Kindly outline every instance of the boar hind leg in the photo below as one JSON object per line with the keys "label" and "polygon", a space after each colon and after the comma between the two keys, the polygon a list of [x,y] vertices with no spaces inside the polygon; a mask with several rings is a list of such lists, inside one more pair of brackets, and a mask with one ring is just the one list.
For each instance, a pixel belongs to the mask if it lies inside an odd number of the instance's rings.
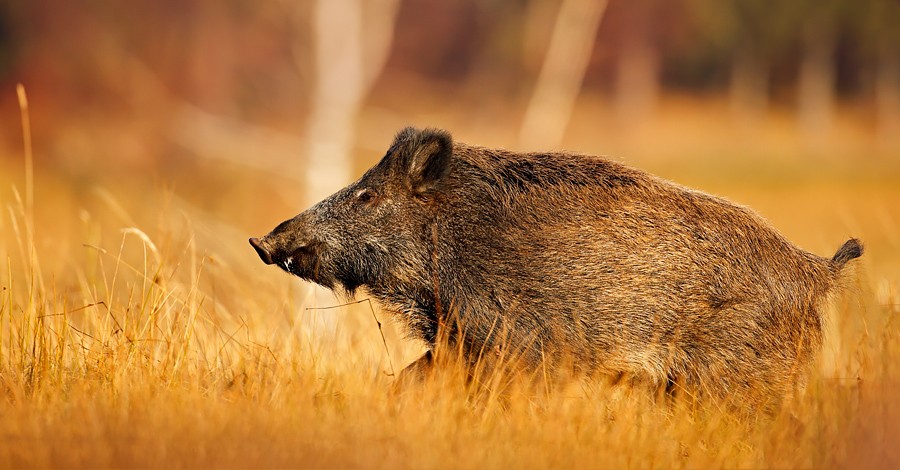
{"label": "boar hind leg", "polygon": [[400,391],[407,386],[414,384],[423,382],[433,368],[434,364],[433,355],[431,351],[427,351],[424,355],[419,358],[403,369],[398,375],[392,386],[395,391]]}

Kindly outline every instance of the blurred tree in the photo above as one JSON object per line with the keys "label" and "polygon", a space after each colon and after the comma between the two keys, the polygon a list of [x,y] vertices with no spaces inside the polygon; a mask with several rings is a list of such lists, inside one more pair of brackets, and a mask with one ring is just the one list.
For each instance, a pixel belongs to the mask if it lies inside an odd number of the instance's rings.
{"label": "blurred tree", "polygon": [[[306,166],[304,176],[306,204],[311,205],[323,199],[353,179],[353,146],[356,140],[355,123],[368,92],[383,69],[392,43],[398,0],[317,0],[314,6],[313,22],[314,64],[315,76],[307,135],[308,144]],[[329,290],[309,284],[310,294],[315,306],[334,305],[334,296]],[[327,330],[320,337],[334,337],[336,324],[333,314],[304,316]]]}
{"label": "blurred tree", "polygon": [[352,174],[351,150],[355,140],[355,120],[369,90],[383,68],[392,42],[398,0],[383,0],[364,2],[360,0],[318,0],[314,5],[313,30],[315,77],[309,121],[306,178],[306,199],[309,204],[315,203],[350,181]]}
{"label": "blurred tree", "polygon": [[13,6],[9,4],[4,4],[0,6],[0,82],[8,74],[10,73],[14,65],[16,58],[16,50],[18,46],[15,42],[14,33],[10,21],[13,15],[12,10]]}
{"label": "blurred tree", "polygon": [[801,7],[803,12],[799,22],[801,53],[798,81],[798,118],[802,129],[806,136],[808,145],[819,148],[827,141],[821,137],[828,134],[832,123],[836,88],[836,65],[835,51],[838,33],[842,23],[844,7],[855,7],[841,0],[795,0]]}
{"label": "blurred tree", "polygon": [[[728,40],[732,43],[731,59],[730,99],[733,115],[742,121],[751,123],[759,119],[768,107],[770,92],[770,67],[785,50],[789,50],[792,39],[791,34],[795,26],[797,5],[793,2],[782,2],[775,0],[728,0],[727,5],[730,11],[721,11],[731,26],[721,31],[731,36]],[[706,0],[699,8],[718,8],[712,5],[716,0]]]}
{"label": "blurred tree", "polygon": [[874,69],[874,99],[877,131],[880,143],[896,142],[896,136],[900,134],[900,26],[900,2],[893,0],[868,0],[864,3],[863,13],[856,15],[859,19],[859,32]]}
{"label": "blurred tree", "polygon": [[561,142],[584,77],[599,25],[606,5],[606,1],[596,0],[563,0],[558,11],[544,61],[530,101],[525,113],[519,136],[519,144],[524,148],[537,148],[541,147],[558,148]]}
{"label": "blurred tree", "polygon": [[[486,103],[495,102],[501,106],[531,91],[533,83],[525,77],[536,75],[543,61],[550,35],[556,16],[560,2],[555,0],[534,1],[524,0],[483,0],[478,2],[475,14],[474,30],[465,36],[469,42],[473,57],[464,84],[466,96],[473,100]],[[538,5],[544,9],[535,17],[534,5]],[[535,23],[542,29],[536,32],[532,27]],[[529,63],[523,56],[531,54]],[[535,37],[529,36],[535,32]]]}
{"label": "blurred tree", "polygon": [[764,29],[766,22],[760,8],[749,6],[764,3],[762,2],[738,2],[739,26],[737,31],[731,71],[731,101],[733,113],[741,118],[755,121],[759,119],[767,107],[769,90],[769,75],[768,62],[763,44]]}
{"label": "blurred tree", "polygon": [[[409,75],[413,75],[425,80],[448,84],[461,83],[470,72],[483,43],[484,36],[482,28],[497,27],[495,23],[478,24],[480,17],[477,1],[463,0],[449,2],[438,0],[404,0],[400,6],[396,20],[402,26],[395,31],[395,42],[388,66]],[[516,17],[504,18],[505,21],[515,21]]]}
{"label": "blurred tree", "polygon": [[620,40],[615,69],[614,94],[616,111],[625,128],[631,128],[646,118],[655,108],[659,93],[660,67],[661,60],[657,29],[660,25],[659,18],[663,2],[655,0],[633,0],[621,5],[624,25],[620,30]]}

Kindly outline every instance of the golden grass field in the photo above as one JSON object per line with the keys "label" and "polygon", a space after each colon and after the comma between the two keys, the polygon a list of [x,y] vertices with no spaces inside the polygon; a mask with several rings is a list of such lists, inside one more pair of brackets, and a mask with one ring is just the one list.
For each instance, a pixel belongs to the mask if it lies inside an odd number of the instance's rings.
{"label": "golden grass field", "polygon": [[[296,186],[283,178],[217,162],[187,160],[172,170],[108,170],[103,158],[85,155],[87,170],[75,177],[68,168],[44,163],[39,152],[34,155],[34,183],[25,180],[28,160],[18,145],[3,150],[0,163],[0,467],[146,467],[531,468],[821,468],[825,467],[882,468],[900,467],[900,257],[900,177],[896,152],[869,152],[852,126],[841,124],[841,133],[822,155],[799,156],[794,137],[781,135],[777,116],[757,137],[727,130],[714,113],[673,111],[660,119],[676,124],[647,127],[654,144],[593,141],[577,109],[569,148],[608,155],[679,182],[753,207],[798,246],[828,257],[851,235],[864,240],[866,252],[830,309],[829,340],[820,365],[804,394],[786,405],[780,414],[740,422],[712,407],[665,406],[639,394],[588,383],[552,391],[513,388],[502,396],[468,387],[453,369],[420,386],[392,395],[390,374],[420,355],[422,346],[403,338],[384,313],[363,303],[332,310],[306,310],[311,298],[305,284],[261,263],[246,241],[303,209]],[[471,142],[502,146],[510,132],[481,130],[459,118],[436,119]],[[88,142],[118,129],[80,129]],[[760,146],[743,144],[732,156],[727,146],[742,139]],[[384,324],[385,346],[372,313]],[[379,157],[363,153],[362,167]]]}

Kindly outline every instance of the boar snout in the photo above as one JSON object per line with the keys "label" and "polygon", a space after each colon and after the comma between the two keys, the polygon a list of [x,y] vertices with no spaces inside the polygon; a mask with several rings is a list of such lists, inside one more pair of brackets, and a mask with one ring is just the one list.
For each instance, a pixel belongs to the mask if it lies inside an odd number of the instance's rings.
{"label": "boar snout", "polygon": [[262,244],[259,239],[254,237],[249,239],[249,242],[255,250],[263,262],[268,265],[274,264],[272,256],[266,248]]}
{"label": "boar snout", "polygon": [[277,265],[285,271],[305,279],[321,282],[319,270],[320,258],[320,253],[324,248],[324,242],[314,237],[303,236],[303,232],[295,227],[288,229],[284,225],[274,229],[272,233],[260,238],[250,238],[249,242],[264,263],[268,265]]}

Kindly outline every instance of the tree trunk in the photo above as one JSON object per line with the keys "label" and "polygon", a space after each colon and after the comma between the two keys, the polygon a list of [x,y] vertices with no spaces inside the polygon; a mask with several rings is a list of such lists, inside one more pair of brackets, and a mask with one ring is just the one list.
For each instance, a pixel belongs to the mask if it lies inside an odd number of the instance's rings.
{"label": "tree trunk", "polygon": [[519,145],[523,148],[559,148],[572,113],[593,48],[597,31],[607,2],[599,0],[563,0],[556,18],[547,52],[530,101],[526,110],[519,136]]}
{"label": "tree trunk", "polygon": [[363,97],[362,7],[361,0],[318,0],[314,6],[313,25],[314,65],[314,85],[308,131],[307,167],[305,173],[305,205],[314,204],[344,185],[351,177],[352,165],[350,152],[354,138],[354,122]]}
{"label": "tree trunk", "polygon": [[363,2],[363,0],[317,0],[313,16],[314,70],[315,75],[311,110],[309,118],[306,178],[306,204],[313,204],[326,197],[350,181],[353,173],[352,151],[355,140],[355,121],[368,91],[382,71],[392,43],[398,0],[387,0]]}
{"label": "tree trunk", "polygon": [[[352,152],[356,138],[355,122],[366,95],[383,69],[392,43],[398,0],[365,1],[361,0],[316,0],[313,13],[314,83],[307,135],[307,157],[304,175],[305,191],[305,205],[312,205],[325,198],[350,182],[353,176],[353,163]],[[316,328],[316,336],[323,338],[333,338],[335,334],[335,311],[312,311],[302,312]],[[338,303],[332,293],[310,283],[311,289],[301,301],[301,305],[328,306]]]}
{"label": "tree trunk", "polygon": [[732,115],[736,121],[743,125],[752,126],[759,122],[764,115],[768,107],[768,69],[765,63],[751,47],[745,46],[737,48],[732,66],[730,84],[730,106]]}
{"label": "tree trunk", "polygon": [[900,60],[895,49],[888,44],[884,44],[880,49],[880,54],[875,80],[875,98],[877,135],[879,147],[890,150],[897,147],[900,142],[898,138],[900,134]]}
{"label": "tree trunk", "polygon": [[827,137],[832,125],[835,97],[835,77],[834,42],[831,34],[818,28],[806,35],[805,48],[800,67],[798,87],[798,111],[799,123],[808,145],[812,150],[821,151],[827,148]]}
{"label": "tree trunk", "polygon": [[651,26],[648,22],[647,13],[637,9],[631,25],[623,33],[621,50],[619,51],[615,78],[615,110],[624,129],[634,129],[651,115],[656,107],[659,95],[659,53],[651,39]]}

